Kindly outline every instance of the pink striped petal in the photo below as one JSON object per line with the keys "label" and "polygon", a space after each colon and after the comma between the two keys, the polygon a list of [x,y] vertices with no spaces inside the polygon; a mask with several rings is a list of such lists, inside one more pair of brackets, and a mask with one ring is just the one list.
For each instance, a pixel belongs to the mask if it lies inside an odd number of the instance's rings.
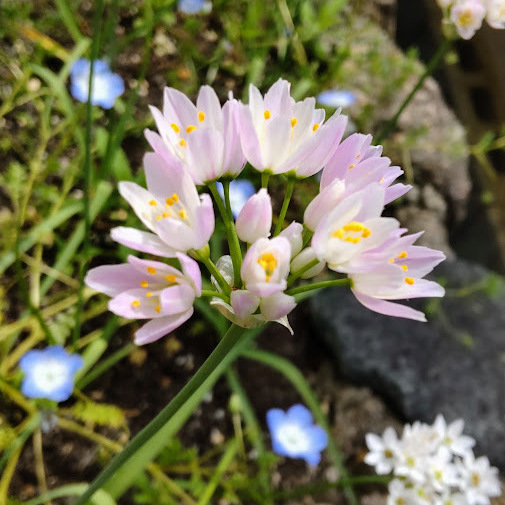
{"label": "pink striped petal", "polygon": [[174,257],[176,250],[165,243],[155,234],[128,227],[116,227],[111,230],[111,238],[115,241],[125,246],[135,250],[163,257]]}
{"label": "pink striped petal", "polygon": [[167,335],[180,326],[192,316],[194,308],[192,307],[185,312],[172,316],[166,316],[152,320],[143,325],[135,334],[134,344],[138,345],[142,345],[153,342]]}

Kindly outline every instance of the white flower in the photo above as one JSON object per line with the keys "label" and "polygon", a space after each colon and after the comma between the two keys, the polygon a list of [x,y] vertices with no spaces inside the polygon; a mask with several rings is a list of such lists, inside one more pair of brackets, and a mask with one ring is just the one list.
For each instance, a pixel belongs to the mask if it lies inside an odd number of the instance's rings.
{"label": "white flower", "polygon": [[440,444],[445,447],[446,447],[456,455],[463,456],[468,453],[475,444],[475,440],[471,437],[462,434],[464,426],[464,421],[461,419],[456,420],[450,424],[447,425],[443,415],[439,414],[436,418],[433,426],[440,439]]}
{"label": "white flower", "polygon": [[364,459],[365,463],[375,467],[376,472],[382,475],[390,473],[394,468],[397,462],[400,448],[396,432],[393,428],[389,427],[384,431],[382,438],[370,432],[366,436],[366,441],[369,451]]}
{"label": "white flower", "polygon": [[461,477],[461,489],[465,494],[470,505],[489,505],[490,502],[489,497],[498,496],[501,494],[500,484],[498,478],[498,469],[491,466],[487,457],[483,456],[476,459],[472,452],[465,455],[462,461],[458,462],[458,466]]}
{"label": "white flower", "polygon": [[481,26],[484,18],[486,14],[486,10],[483,4],[478,0],[463,0],[453,5],[450,12],[450,19],[454,24],[460,36],[466,40],[470,39]]}

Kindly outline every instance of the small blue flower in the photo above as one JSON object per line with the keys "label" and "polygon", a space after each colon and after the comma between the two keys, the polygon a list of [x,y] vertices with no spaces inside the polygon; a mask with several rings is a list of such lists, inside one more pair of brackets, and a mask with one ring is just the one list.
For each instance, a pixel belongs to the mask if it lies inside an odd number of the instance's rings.
{"label": "small blue flower", "polygon": [[191,15],[192,14],[205,13],[209,13],[212,9],[212,3],[208,0],[178,0],[178,10],[183,13]]}
{"label": "small blue flower", "polygon": [[313,418],[311,413],[307,408],[300,404],[296,404],[289,408],[287,413],[280,409],[270,409],[267,413],[266,419],[272,440],[273,451],[278,454],[284,456],[303,459],[310,465],[317,465],[321,458],[321,453],[327,446],[328,440],[328,436],[326,432],[322,427],[313,424]]}
{"label": "small blue flower", "polygon": [[318,94],[316,97],[317,102],[324,106],[336,108],[350,106],[356,101],[356,97],[354,93],[350,91],[336,88],[324,91]]}
{"label": "small blue flower", "polygon": [[[124,92],[124,82],[120,75],[112,72],[106,62],[102,60],[95,60],[94,65],[91,104],[98,105],[106,109],[110,109],[114,105],[116,98]],[[71,93],[73,97],[82,102],[87,102],[89,93],[89,83],[90,61],[86,59],[79,59],[73,65],[70,73],[71,81]]]}
{"label": "small blue flower", "polygon": [[71,396],[74,386],[74,376],[78,370],[82,368],[84,364],[83,359],[80,355],[67,353],[63,347],[59,346],[50,346],[43,350],[32,350],[26,353],[20,360],[19,364],[21,369],[24,373],[24,377],[21,388],[22,392],[26,397],[33,398],[43,398],[53,400],[58,402],[67,400]]}
{"label": "small blue flower", "polygon": [[[230,204],[233,216],[235,220],[245,204],[248,200],[256,191],[252,183],[248,180],[242,179],[243,180],[237,179],[231,181],[229,190],[230,194]],[[224,199],[224,190],[221,183],[217,182],[217,188],[222,198]]]}

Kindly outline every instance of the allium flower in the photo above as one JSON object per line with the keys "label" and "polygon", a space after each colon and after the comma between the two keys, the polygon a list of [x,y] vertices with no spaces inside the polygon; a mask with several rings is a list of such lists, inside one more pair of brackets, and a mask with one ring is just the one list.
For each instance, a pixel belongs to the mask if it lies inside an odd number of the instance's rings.
{"label": "allium flower", "polygon": [[212,3],[208,0],[178,0],[178,7],[177,5],[179,11],[189,15],[193,14],[204,13],[209,13],[212,8]]}
{"label": "allium flower", "polygon": [[464,493],[470,505],[489,505],[490,502],[489,497],[500,496],[501,490],[498,475],[498,469],[491,466],[487,457],[483,456],[476,459],[472,453],[467,453],[462,461],[458,461],[458,466],[461,476],[461,489]]}
{"label": "allium flower", "polygon": [[41,350],[32,350],[23,355],[19,363],[21,369],[24,373],[24,376],[21,387],[22,393],[29,398],[43,398],[59,402],[67,400],[71,396],[74,386],[74,377],[77,371],[83,367],[84,361],[80,355],[67,353],[63,347],[59,346],[51,346]]}
{"label": "allium flower", "polygon": [[[230,204],[233,217],[236,219],[245,204],[255,192],[254,185],[249,180],[243,179],[235,179],[230,182],[229,190]],[[219,181],[216,184],[219,193],[224,200],[224,190],[223,186]]]}
{"label": "allium flower", "polygon": [[142,260],[130,255],[126,264],[100,266],[92,269],[86,274],[85,283],[90,287],[111,297],[108,310],[118,315],[130,319],[151,319],[135,333],[135,344],[140,345],[152,342],[168,334],[189,319],[193,313],[193,303],[195,298],[201,295],[202,284],[200,270],[196,262],[185,254],[175,253],[182,267],[182,272],[171,266],[155,261]]}
{"label": "allium flower", "polygon": [[[112,72],[106,62],[102,60],[95,60],[93,66],[92,92],[91,103],[94,105],[98,105],[106,109],[110,109],[114,105],[116,98],[124,92],[124,83],[122,78],[117,74]],[[70,73],[71,81],[71,93],[73,97],[82,102],[87,102],[89,94],[89,85],[90,61],[86,59],[78,59],[73,65]]]}
{"label": "allium flower", "polygon": [[245,164],[245,159],[240,145],[237,118],[239,103],[233,99],[228,100],[222,108],[215,92],[210,86],[201,86],[195,106],[182,92],[172,88],[165,88],[163,108],[163,113],[153,106],[151,109],[159,134],[149,130],[145,131],[146,138],[156,152],[162,156],[171,164],[182,164],[190,174],[196,184],[203,184],[217,179],[225,175],[234,178],[241,172]]}
{"label": "allium flower", "polygon": [[399,304],[388,301],[432,296],[439,297],[444,296],[445,290],[436,282],[423,279],[437,265],[446,258],[442,252],[425,247],[412,245],[421,233],[401,237],[405,229],[395,230],[379,247],[370,249],[358,257],[352,259],[346,266],[348,275],[352,282],[352,291],[358,301],[369,309],[382,314],[397,317],[402,317],[422,321],[426,321],[425,315],[421,312]]}
{"label": "allium flower", "polygon": [[347,118],[336,113],[324,124],[324,110],[315,108],[315,98],[307,98],[301,102],[295,102],[290,95],[290,84],[280,78],[263,97],[257,88],[251,84],[249,90],[249,104],[241,106],[239,114],[241,144],[247,160],[255,168],[260,171],[274,174],[289,173],[301,178],[308,177],[320,171],[333,153],[344,133]]}
{"label": "allium flower", "polygon": [[[265,296],[259,296],[245,289],[232,291],[229,304],[220,298],[214,297],[210,303],[218,308],[219,311],[228,319],[239,326],[246,328],[254,328],[262,325],[268,321],[273,321],[285,326],[293,335],[293,331],[288,321],[287,316],[294,308],[296,304],[294,297],[287,295],[282,292],[278,292]],[[234,270],[231,258],[228,254],[219,259],[216,265],[221,274],[230,286],[233,287]],[[220,288],[213,278],[212,280],[217,289]]]}
{"label": "allium flower", "polygon": [[382,438],[373,433],[368,433],[366,436],[366,443],[369,450],[364,459],[364,462],[375,467],[375,471],[381,475],[391,473],[398,460],[398,456],[400,447],[397,435],[393,428],[389,427],[384,432]]}
{"label": "allium flower", "polygon": [[341,107],[346,107],[352,105],[356,100],[355,94],[351,91],[342,89],[334,88],[335,89],[326,90],[320,93],[316,97],[316,101],[322,105],[328,107],[338,108]]}
{"label": "allium flower", "polygon": [[474,439],[468,436],[462,434],[464,426],[464,421],[461,419],[456,420],[448,425],[444,418],[440,413],[436,418],[433,427],[439,437],[441,446],[445,447],[458,456],[463,456],[469,452],[470,452],[475,443]]}
{"label": "allium flower", "polygon": [[499,29],[505,29],[505,0],[488,0],[487,7],[486,21],[492,28]]}
{"label": "allium flower", "polygon": [[273,451],[280,455],[295,459],[303,459],[309,464],[314,466],[320,462],[321,456],[321,452],[327,447],[328,441],[328,436],[326,432],[322,427],[313,424],[313,418],[311,413],[307,408],[299,404],[291,406],[286,412],[280,409],[270,409],[267,413],[267,423],[272,440]]}
{"label": "allium flower", "polygon": [[398,228],[399,224],[396,219],[380,217],[384,204],[384,189],[378,184],[370,184],[366,189],[353,194],[345,199],[320,221],[312,239],[312,246],[317,257],[321,261],[327,262],[330,269],[339,272],[347,272],[346,264],[368,250],[376,247],[383,243],[392,231]]}
{"label": "allium flower", "polygon": [[289,241],[280,235],[272,239],[260,238],[251,245],[243,260],[241,271],[241,277],[247,290],[259,297],[266,297],[284,291],[288,285],[286,280],[289,270],[291,255],[291,247]]}
{"label": "allium flower", "polygon": [[146,232],[131,228],[123,227],[114,228],[110,233],[114,240],[128,247],[144,252],[164,257],[175,257],[177,251],[186,252],[193,249],[198,250],[207,244],[214,230],[214,215],[212,202],[210,196],[206,194],[198,195],[196,188],[188,173],[179,166],[170,166],[159,154],[149,153],[143,158],[147,184],[147,190],[132,182],[119,182],[119,192],[129,203],[141,221],[151,232]]}
{"label": "allium flower", "polygon": [[457,2],[451,7],[450,14],[450,19],[454,24],[459,34],[462,38],[467,40],[473,37],[476,31],[481,27],[483,19],[486,15],[486,8],[480,0],[464,0]]}
{"label": "allium flower", "polygon": [[236,220],[236,229],[238,237],[243,241],[251,244],[260,238],[266,238],[270,236],[270,231],[272,224],[272,208],[270,196],[265,188],[262,188],[246,202]]}

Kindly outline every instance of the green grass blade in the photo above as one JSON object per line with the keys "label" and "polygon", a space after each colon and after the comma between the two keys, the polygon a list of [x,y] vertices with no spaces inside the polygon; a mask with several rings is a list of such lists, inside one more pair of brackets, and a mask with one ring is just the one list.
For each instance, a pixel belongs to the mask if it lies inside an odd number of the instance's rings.
{"label": "green grass blade", "polygon": [[76,43],[79,43],[83,37],[83,36],[76,22],[76,17],[66,0],[55,0],[55,3],[58,9],[61,19],[65,25],[69,33],[72,37]]}

